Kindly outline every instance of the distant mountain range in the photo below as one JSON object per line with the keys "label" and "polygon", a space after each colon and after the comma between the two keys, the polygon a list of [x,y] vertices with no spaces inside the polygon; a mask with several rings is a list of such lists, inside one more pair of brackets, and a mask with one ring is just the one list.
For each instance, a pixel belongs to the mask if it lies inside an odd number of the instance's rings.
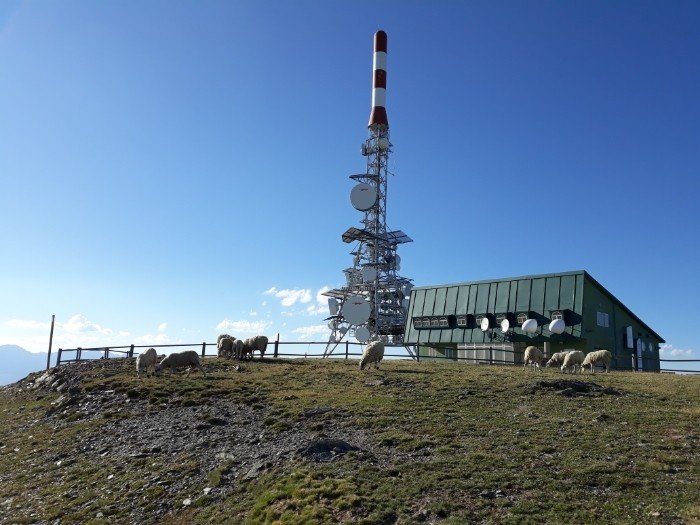
{"label": "distant mountain range", "polygon": [[[33,353],[15,345],[0,345],[0,386],[13,383],[25,377],[31,372],[39,371],[46,368],[47,353]],[[55,362],[55,358],[52,355],[52,366]]]}

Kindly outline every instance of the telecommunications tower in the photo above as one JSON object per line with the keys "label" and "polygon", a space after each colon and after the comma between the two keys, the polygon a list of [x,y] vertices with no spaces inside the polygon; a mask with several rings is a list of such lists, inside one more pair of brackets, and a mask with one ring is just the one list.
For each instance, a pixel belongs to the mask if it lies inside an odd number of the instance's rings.
{"label": "telecommunications tower", "polygon": [[[387,206],[388,159],[393,147],[389,139],[389,125],[385,106],[386,92],[387,34],[383,31],[377,31],[374,36],[374,49],[372,107],[368,125],[369,135],[361,146],[361,154],[367,158],[366,173],[349,176],[357,184],[352,188],[350,199],[352,206],[362,214],[361,227],[351,227],[341,236],[344,243],[354,243],[352,266],[344,270],[346,283],[341,287],[328,291],[330,315],[328,325],[331,332],[323,357],[329,356],[343,339],[352,337],[361,343],[380,340],[391,344],[403,344],[409,296],[412,285],[411,280],[400,276],[400,258],[397,252],[398,245],[413,241],[401,230],[388,231],[386,218]],[[410,356],[415,357],[412,349],[406,346]]]}

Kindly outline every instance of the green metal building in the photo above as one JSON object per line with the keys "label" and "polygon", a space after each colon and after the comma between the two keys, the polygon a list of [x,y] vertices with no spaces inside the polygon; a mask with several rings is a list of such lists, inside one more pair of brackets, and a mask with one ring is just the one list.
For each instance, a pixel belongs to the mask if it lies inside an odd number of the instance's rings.
{"label": "green metal building", "polygon": [[[521,363],[525,346],[536,345],[549,356],[558,351],[573,349],[588,352],[599,349],[608,349],[613,355],[612,368],[659,371],[659,346],[666,341],[585,271],[569,272],[414,288],[411,293],[404,341],[418,346],[419,359],[448,358],[477,362]],[[534,334],[523,331],[522,324],[529,319],[534,319],[537,324]],[[565,325],[561,333],[550,332],[550,322],[562,319]]]}

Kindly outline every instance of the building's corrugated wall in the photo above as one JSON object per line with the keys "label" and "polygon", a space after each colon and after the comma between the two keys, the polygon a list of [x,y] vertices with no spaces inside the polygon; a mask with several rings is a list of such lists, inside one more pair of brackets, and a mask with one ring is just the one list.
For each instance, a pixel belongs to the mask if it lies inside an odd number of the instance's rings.
{"label": "building's corrugated wall", "polygon": [[[466,328],[453,326],[445,327],[416,328],[413,321],[416,317],[478,315],[528,312],[538,317],[540,325],[536,334],[525,334],[517,323],[507,340],[519,345],[551,343],[550,353],[566,349],[577,349],[587,352],[602,348],[613,352],[615,368],[632,368],[632,355],[640,355],[639,364],[646,370],[659,370],[659,346],[663,340],[598,283],[584,271],[564,273],[414,288],[411,295],[405,337],[407,343],[418,343],[420,347],[455,348],[459,344],[499,344],[505,341],[499,328],[489,332],[497,336],[491,337],[476,326]],[[554,310],[567,312],[568,319],[566,331],[561,335],[550,333],[547,327]],[[627,326],[632,326],[634,336],[633,349],[627,347]],[[599,322],[599,313],[608,315],[607,322]]]}

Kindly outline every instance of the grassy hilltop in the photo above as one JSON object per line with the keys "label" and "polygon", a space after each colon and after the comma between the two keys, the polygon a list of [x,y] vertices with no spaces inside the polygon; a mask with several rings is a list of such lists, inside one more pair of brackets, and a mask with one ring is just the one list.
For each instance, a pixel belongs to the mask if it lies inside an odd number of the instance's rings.
{"label": "grassy hilltop", "polygon": [[549,370],[544,375],[514,367],[473,366],[449,363],[384,362],[381,371],[358,372],[356,360],[266,360],[241,363],[212,359],[205,361],[206,375],[136,379],[133,360],[104,360],[62,366],[49,376],[36,374],[0,390],[0,523],[338,523],[700,523],[700,377],[623,373],[587,375],[570,378],[600,386],[557,382],[571,377]]}

